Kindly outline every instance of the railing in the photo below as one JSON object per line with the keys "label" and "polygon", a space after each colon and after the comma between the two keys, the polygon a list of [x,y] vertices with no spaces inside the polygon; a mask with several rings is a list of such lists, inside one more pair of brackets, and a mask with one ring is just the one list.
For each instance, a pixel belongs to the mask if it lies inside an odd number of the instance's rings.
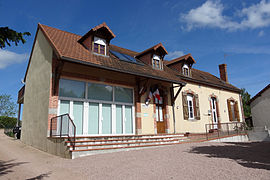
{"label": "railing", "polygon": [[67,137],[70,142],[70,144],[73,148],[74,151],[75,147],[76,129],[76,127],[73,121],[70,117],[69,114],[65,114],[51,118],[50,131],[50,137]]}
{"label": "railing", "polygon": [[209,124],[205,124],[206,134],[206,139],[213,138],[218,137],[216,138],[227,136],[233,135],[237,135],[246,134],[247,132],[247,127],[245,123],[241,122],[232,122],[230,123]]}

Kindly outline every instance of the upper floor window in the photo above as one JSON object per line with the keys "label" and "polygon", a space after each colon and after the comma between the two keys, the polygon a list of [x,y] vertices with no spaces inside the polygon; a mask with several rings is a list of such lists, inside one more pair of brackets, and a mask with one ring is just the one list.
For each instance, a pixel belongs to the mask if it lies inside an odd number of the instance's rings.
{"label": "upper floor window", "polygon": [[106,40],[96,37],[94,37],[93,47],[93,51],[96,53],[104,55],[106,55]]}
{"label": "upper floor window", "polygon": [[183,75],[188,76],[189,76],[189,69],[188,65],[184,64],[183,69],[182,67],[182,71]]}
{"label": "upper floor window", "polygon": [[162,69],[162,65],[160,56],[154,55],[153,54],[152,65],[153,67],[158,69]]}

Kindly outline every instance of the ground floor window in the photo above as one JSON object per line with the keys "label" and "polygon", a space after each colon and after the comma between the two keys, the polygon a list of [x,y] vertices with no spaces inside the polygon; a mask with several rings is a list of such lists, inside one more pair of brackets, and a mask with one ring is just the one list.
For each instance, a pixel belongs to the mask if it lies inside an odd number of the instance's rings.
{"label": "ground floor window", "polygon": [[[69,84],[76,84],[76,82],[72,80],[65,80],[60,81],[60,92],[69,92],[80,91],[81,98],[74,98],[74,93],[60,93],[59,98],[58,115],[68,113],[74,122],[76,126],[76,135],[93,135],[128,134],[134,134],[135,130],[135,120],[134,116],[135,112],[133,102],[133,89],[124,87],[102,84],[87,82],[79,82],[84,84],[84,86],[76,86],[79,88],[75,90],[75,89],[67,85]],[[84,91],[81,89],[87,89]],[[85,93],[82,96],[81,93]]]}

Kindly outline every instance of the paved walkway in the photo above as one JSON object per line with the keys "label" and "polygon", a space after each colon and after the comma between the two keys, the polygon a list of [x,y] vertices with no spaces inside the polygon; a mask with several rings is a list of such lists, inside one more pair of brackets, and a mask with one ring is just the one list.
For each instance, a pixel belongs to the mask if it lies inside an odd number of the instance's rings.
{"label": "paved walkway", "polygon": [[130,151],[119,152],[107,154],[102,154],[79,158],[73,160],[60,158],[40,151],[25,145],[18,140],[15,140],[4,135],[2,130],[0,130],[0,179],[163,179],[246,179],[261,179],[270,180],[270,143],[192,143]]}

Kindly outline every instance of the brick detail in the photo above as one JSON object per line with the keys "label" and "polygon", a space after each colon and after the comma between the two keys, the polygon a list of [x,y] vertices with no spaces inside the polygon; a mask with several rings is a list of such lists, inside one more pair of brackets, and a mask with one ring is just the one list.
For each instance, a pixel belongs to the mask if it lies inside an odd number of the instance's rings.
{"label": "brick detail", "polygon": [[136,132],[136,134],[141,134],[142,132],[142,127],[141,120],[142,122],[141,111],[141,99],[138,94],[138,89],[136,88],[134,89],[135,101],[135,113],[136,115],[135,120],[136,128],[135,126]]}
{"label": "brick detail", "polygon": [[227,69],[227,64],[220,64],[219,67],[220,75],[220,79],[226,82],[228,82]]}
{"label": "brick detail", "polygon": [[[53,93],[54,77],[52,77],[50,81],[50,90],[49,103],[48,112],[49,110],[48,119],[48,130],[50,130],[51,126],[51,118],[55,117],[56,115],[57,117],[58,101],[58,90],[57,88],[56,95],[53,95]],[[52,61],[52,72],[54,75],[54,71],[57,63],[57,59],[53,58]],[[55,130],[57,126],[57,125],[55,122],[52,126],[52,129]],[[54,109],[52,112],[51,109]]]}

